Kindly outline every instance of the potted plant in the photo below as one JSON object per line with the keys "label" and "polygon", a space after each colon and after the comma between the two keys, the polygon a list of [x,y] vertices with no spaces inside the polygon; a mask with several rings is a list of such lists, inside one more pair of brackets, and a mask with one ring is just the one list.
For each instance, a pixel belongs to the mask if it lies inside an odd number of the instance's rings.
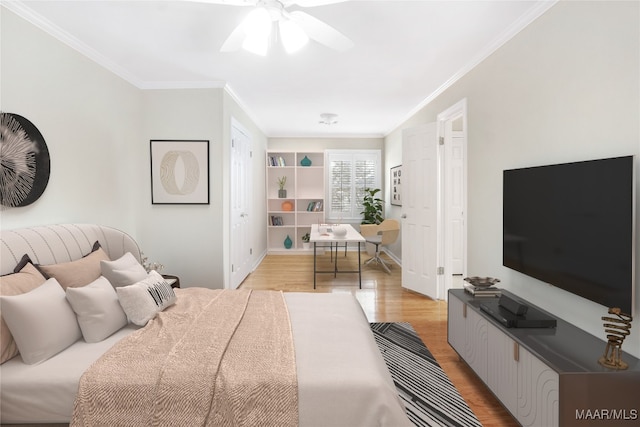
{"label": "potted plant", "polygon": [[[363,211],[360,213],[364,215],[360,226],[360,234],[365,237],[377,234],[378,230],[378,225],[384,220],[383,213],[383,200],[377,197],[376,194],[382,190],[378,189],[374,189],[366,188],[363,203]],[[368,243],[366,245],[366,250],[369,255],[373,256],[375,252],[375,245]]]}
{"label": "potted plant", "polygon": [[382,190],[378,189],[375,189],[365,188],[365,195],[363,201],[363,211],[359,213],[363,214],[363,218],[361,224],[380,224],[384,220],[383,211],[383,207],[384,201],[375,195]]}
{"label": "potted plant", "polygon": [[281,198],[286,198],[287,196],[287,192],[285,188],[284,187],[286,183],[287,179],[287,176],[282,176],[277,179],[279,188],[278,193],[278,197]]}
{"label": "potted plant", "polygon": [[303,242],[303,248],[305,249],[309,249],[310,247],[310,233],[305,233],[301,238]]}

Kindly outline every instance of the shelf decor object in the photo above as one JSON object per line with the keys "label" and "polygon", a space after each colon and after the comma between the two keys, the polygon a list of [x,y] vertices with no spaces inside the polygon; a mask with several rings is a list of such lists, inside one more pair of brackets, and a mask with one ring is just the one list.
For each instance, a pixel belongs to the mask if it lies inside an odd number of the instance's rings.
{"label": "shelf decor object", "polygon": [[209,204],[209,140],[150,140],[152,204]]}
{"label": "shelf decor object", "polygon": [[0,152],[0,204],[4,207],[23,207],[31,204],[40,198],[47,186],[50,174],[50,158],[48,148],[42,135],[33,123],[20,115],[1,112],[0,117],[0,133],[2,137],[2,148]]}
{"label": "shelf decor object", "polygon": [[607,368],[619,370],[627,370],[628,364],[621,359],[621,349],[624,339],[630,334],[631,322],[633,320],[632,316],[622,312],[620,308],[613,307],[608,310],[608,314],[617,316],[613,317],[605,316],[601,318],[605,322],[603,326],[607,335],[607,342],[604,355],[599,358],[598,362]]}
{"label": "shelf decor object", "polygon": [[293,211],[293,204],[291,201],[287,200],[283,202],[282,202],[281,206],[283,211]]}
{"label": "shelf decor object", "polygon": [[287,235],[284,241],[284,246],[286,249],[290,249],[291,248],[293,243],[289,235]]}
{"label": "shelf decor object", "polygon": [[287,176],[283,176],[278,178],[278,187],[279,185],[278,196],[280,198],[286,198],[287,196],[287,192],[285,188],[284,187],[286,183],[287,179]]}
{"label": "shelf decor object", "polygon": [[500,282],[500,279],[488,277],[480,277],[474,276],[472,277],[467,277],[463,279],[466,283],[462,285],[465,291],[475,296],[479,297],[483,296],[494,297],[499,297],[501,294],[501,290],[495,287],[496,284]]}
{"label": "shelf decor object", "polygon": [[303,159],[300,162],[301,166],[307,167],[312,165],[312,161],[305,155]]}

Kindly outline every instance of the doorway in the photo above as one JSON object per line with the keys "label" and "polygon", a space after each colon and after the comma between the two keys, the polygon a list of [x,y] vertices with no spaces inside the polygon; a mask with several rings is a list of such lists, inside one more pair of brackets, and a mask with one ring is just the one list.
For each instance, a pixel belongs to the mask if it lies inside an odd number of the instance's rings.
{"label": "doorway", "polygon": [[235,289],[239,286],[249,273],[251,264],[250,228],[249,213],[251,208],[250,203],[250,195],[252,194],[251,139],[249,132],[236,120],[232,118],[231,135],[230,166],[230,268],[230,278],[229,285],[231,289]]}
{"label": "doorway", "polygon": [[462,100],[437,116],[437,122],[403,130],[402,149],[403,167],[402,248],[402,286],[435,299],[446,300],[448,290],[454,287],[453,277],[459,278],[467,272],[467,225],[466,218],[467,196],[467,143],[466,100]]}
{"label": "doorway", "polygon": [[466,98],[437,115],[439,140],[443,147],[443,152],[441,188],[442,200],[441,215],[442,221],[439,225],[442,230],[443,237],[441,244],[441,264],[444,272],[443,277],[439,282],[439,299],[446,299],[448,290],[454,286],[454,277],[465,276],[467,269],[467,144],[467,111]]}

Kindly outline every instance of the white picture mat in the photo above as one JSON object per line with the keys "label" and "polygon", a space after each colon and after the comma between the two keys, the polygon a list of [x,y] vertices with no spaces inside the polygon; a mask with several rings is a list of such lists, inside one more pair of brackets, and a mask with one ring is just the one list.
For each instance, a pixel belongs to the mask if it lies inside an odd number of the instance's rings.
{"label": "white picture mat", "polygon": [[152,191],[152,204],[209,204],[209,140],[151,140],[151,169]]}

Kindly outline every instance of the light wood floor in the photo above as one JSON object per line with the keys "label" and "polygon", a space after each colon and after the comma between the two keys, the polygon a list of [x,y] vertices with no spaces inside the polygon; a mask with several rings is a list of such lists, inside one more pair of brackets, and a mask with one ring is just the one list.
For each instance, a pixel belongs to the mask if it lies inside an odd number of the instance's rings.
{"label": "light wood floor", "polygon": [[[410,322],[478,418],[484,427],[514,427],[519,425],[501,405],[465,363],[461,361],[457,355],[447,343],[447,307],[445,301],[436,301],[402,288],[400,267],[393,263],[392,274],[387,274],[375,265],[363,267],[362,282],[362,289],[358,289],[357,274],[339,274],[336,278],[331,274],[321,274],[317,276],[317,290],[313,290],[313,257],[309,255],[268,255],[257,269],[246,278],[241,288],[278,290],[301,292],[350,292],[359,300],[370,322]],[[338,256],[339,270],[357,270],[357,253],[349,252],[346,257],[343,250]],[[332,269],[329,252],[318,256],[318,269]],[[367,259],[367,255],[363,253],[363,260]]]}

